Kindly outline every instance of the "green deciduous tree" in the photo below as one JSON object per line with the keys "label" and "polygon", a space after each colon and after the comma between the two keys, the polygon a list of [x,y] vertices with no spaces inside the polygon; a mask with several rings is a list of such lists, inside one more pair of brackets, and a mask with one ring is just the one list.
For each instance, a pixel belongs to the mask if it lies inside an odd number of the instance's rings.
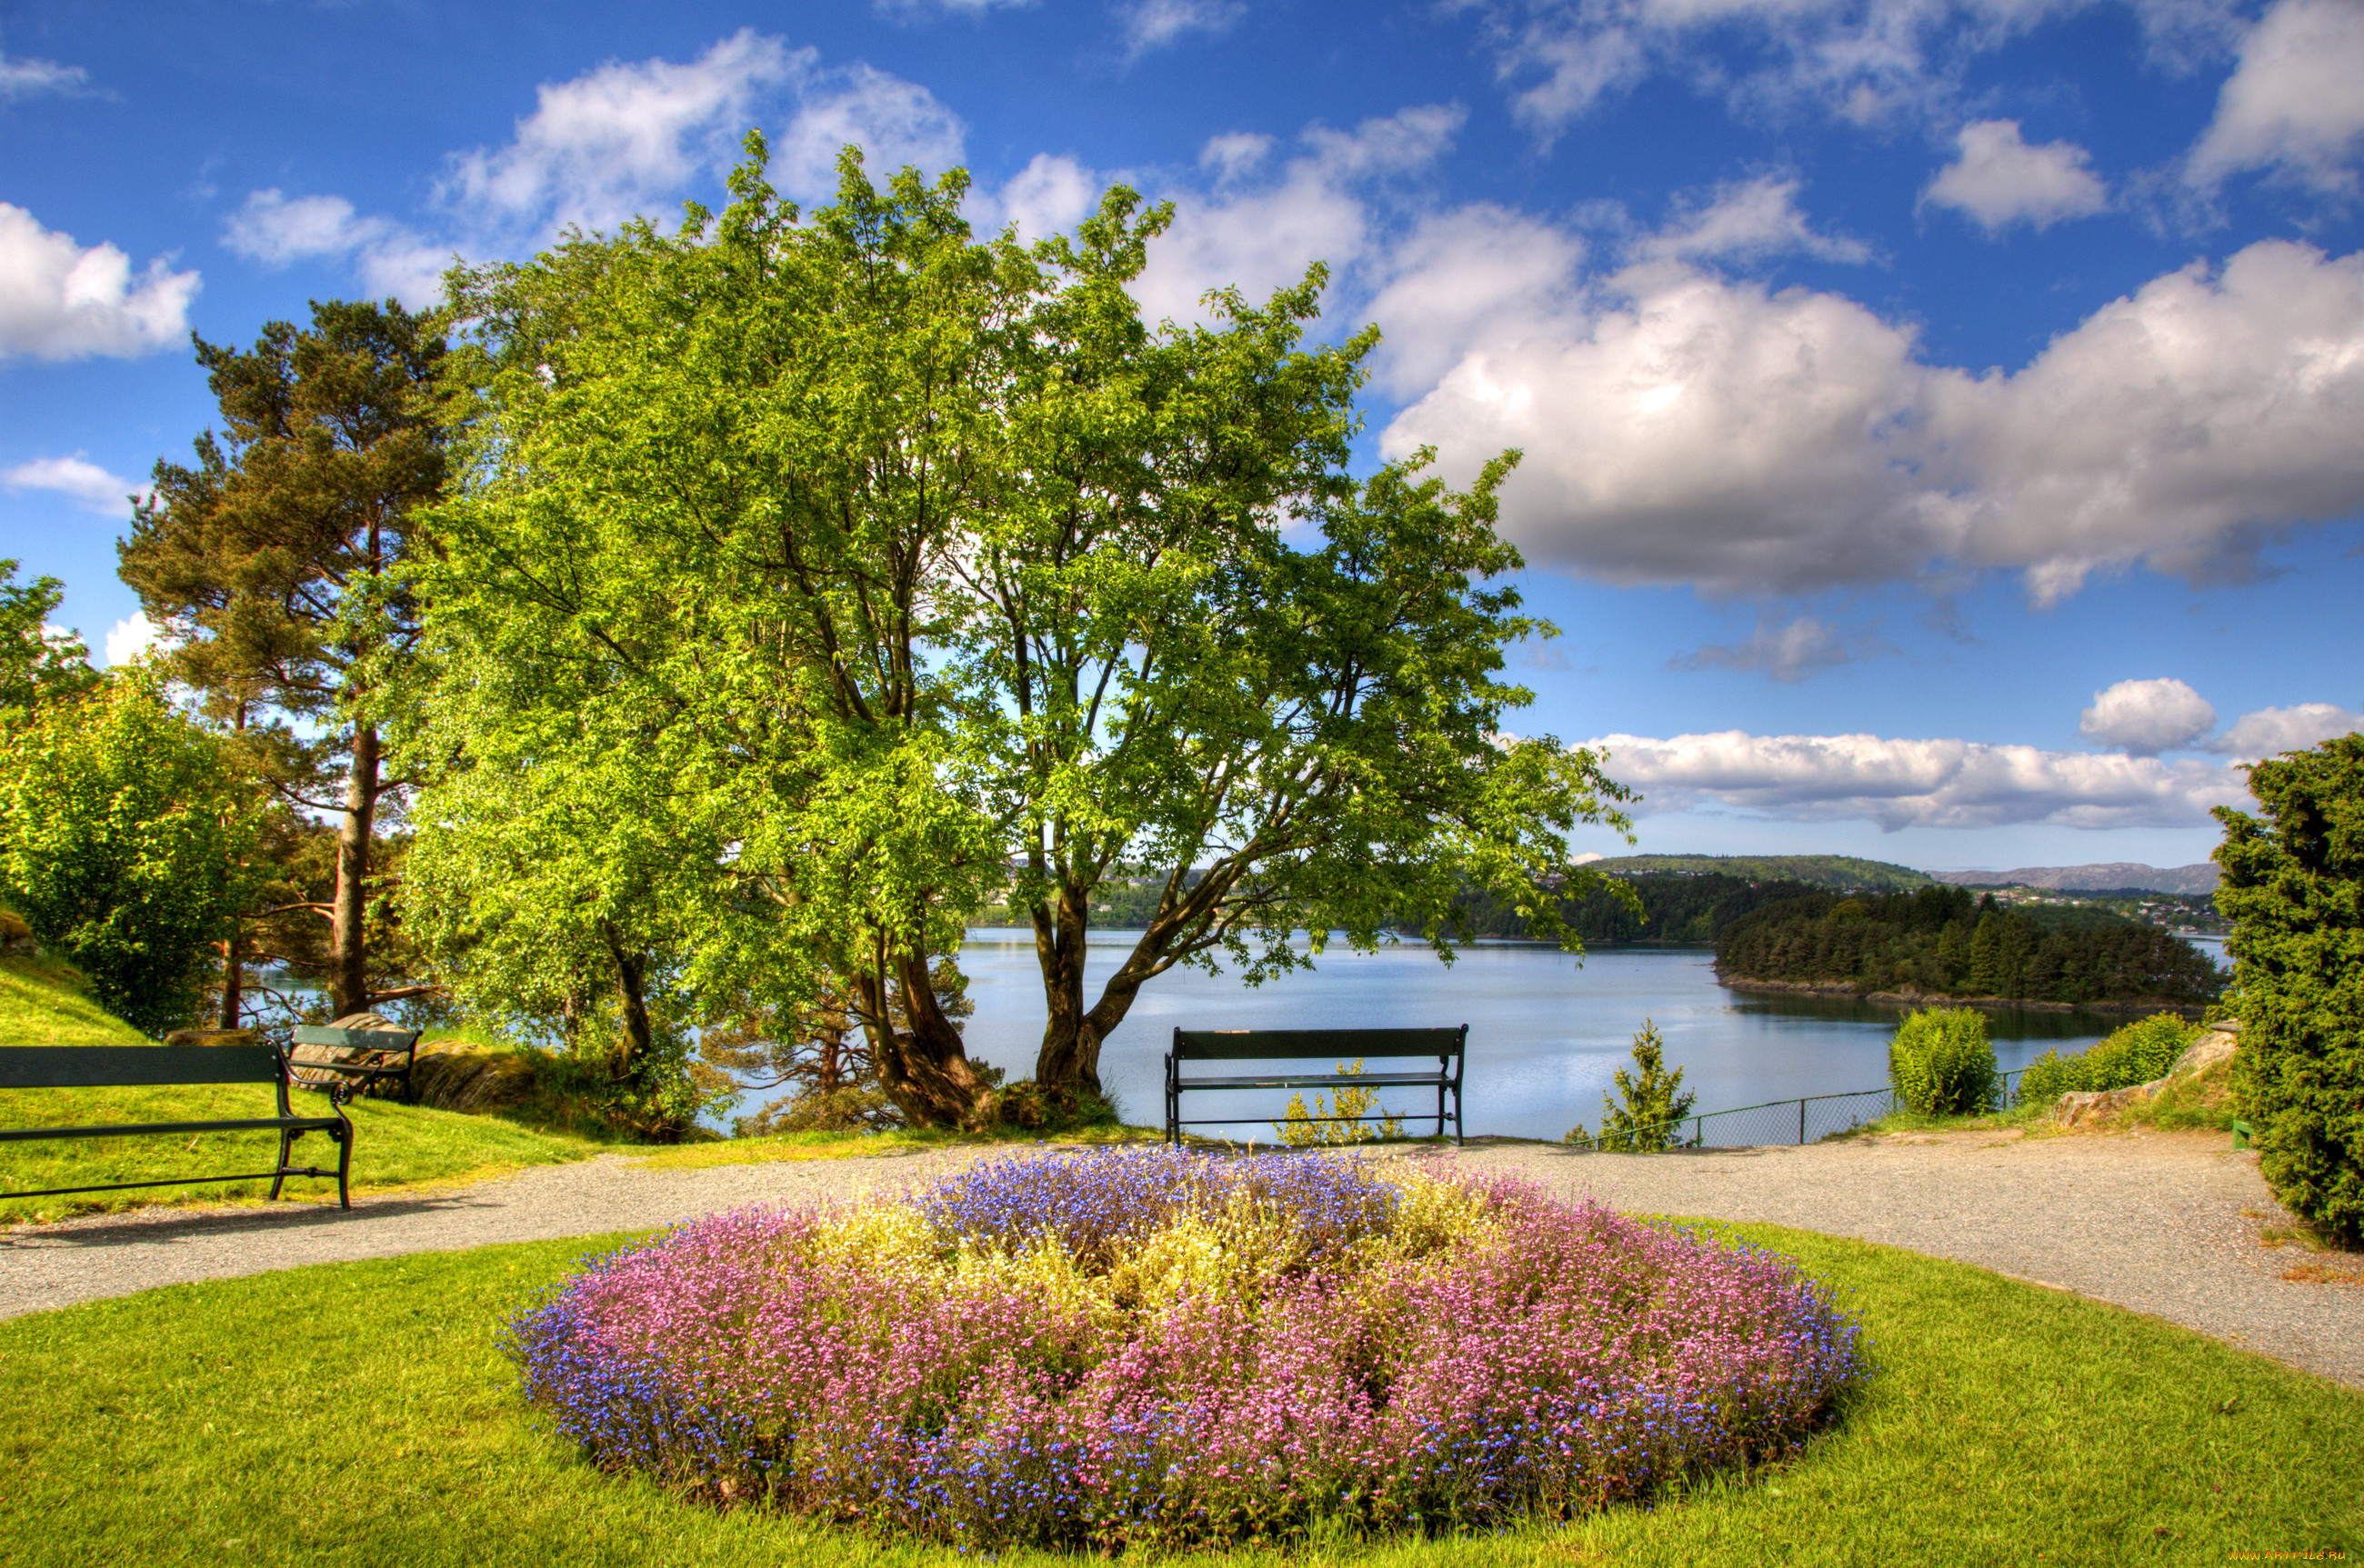
{"label": "green deciduous tree", "polygon": [[[1298,962],[1291,930],[1366,945],[1405,921],[1448,945],[1471,885],[1514,900],[1556,933],[1568,828],[1615,817],[1620,793],[1588,753],[1503,732],[1525,692],[1497,680],[1504,643],[1549,631],[1486,582],[1519,564],[1491,528],[1506,458],[1457,495],[1409,462],[1359,483],[1345,472],[1366,334],[1339,348],[1306,345],[1321,273],[1260,305],[1221,295],[1212,327],[1146,326],[1128,288],[1167,216],[1119,187],[1070,241],[976,240],[958,211],[965,177],[872,185],[849,152],[838,203],[804,218],[763,183],[760,143],[728,212],[664,237],[643,226],[478,276],[467,303],[483,335],[484,432],[466,498],[447,510],[451,555],[419,578],[433,608],[438,684],[414,749],[453,780],[510,748],[540,768],[630,770],[606,792],[676,850],[663,895],[701,995],[845,982],[887,1092],[916,1121],[959,1121],[985,1086],[926,984],[975,907],[1005,892],[1034,926],[1050,1018],[1036,1072],[1044,1085],[1096,1089],[1099,1051],[1145,982],[1175,964],[1232,957],[1255,980]],[[1143,876],[1161,887],[1144,933],[1096,997],[1084,994],[1085,944],[1097,890]],[[522,660],[548,693],[471,706]],[[430,837],[457,821],[438,804],[422,819]]]}
{"label": "green deciduous tree", "polygon": [[89,664],[87,650],[73,634],[52,629],[48,618],[62,599],[62,584],[47,575],[20,585],[15,581],[18,562],[0,558],[0,722],[28,714],[45,699],[87,692],[101,679]]}
{"label": "green deciduous tree", "polygon": [[0,728],[0,885],[42,941],[64,953],[84,973],[102,1006],[151,1034],[188,1021],[197,1006],[211,952],[250,893],[242,884],[256,834],[255,790],[223,741],[170,706],[154,671],[136,668],[85,694],[46,703],[32,719]]}
{"label": "green deciduous tree", "polygon": [[164,634],[168,668],[204,695],[212,717],[239,734],[266,779],[289,804],[331,819],[337,828],[332,880],[318,911],[329,927],[325,979],[335,1014],[357,1012],[417,990],[371,973],[370,911],[378,841],[405,782],[384,769],[377,691],[417,637],[416,610],[395,570],[420,550],[420,508],[441,494],[447,474],[446,429],[436,390],[443,345],[425,319],[397,304],[315,303],[308,328],[271,322],[250,352],[195,340],[226,428],[199,438],[194,466],[158,462],[153,498],[139,506],[121,551],[121,573]]}
{"label": "green deciduous tree", "polygon": [[2213,857],[2225,873],[2215,897],[2231,922],[2236,1006],[2243,1025],[2234,1084],[2236,1105],[2256,1129],[2261,1171],[2283,1205],[2352,1240],[2364,1237],[2364,737],[2349,736],[2252,766],[2249,784],[2261,817],[2221,806],[2214,813],[2227,831]]}

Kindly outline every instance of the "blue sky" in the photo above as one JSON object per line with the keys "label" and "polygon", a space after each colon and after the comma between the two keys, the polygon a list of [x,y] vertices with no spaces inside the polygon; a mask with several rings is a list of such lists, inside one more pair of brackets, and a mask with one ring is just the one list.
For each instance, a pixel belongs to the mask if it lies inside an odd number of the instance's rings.
{"label": "blue sky", "polygon": [[1517,657],[1538,699],[1520,728],[1611,746],[1611,770],[1645,790],[1644,851],[1859,853],[1935,868],[2204,858],[2216,838],[2206,806],[2242,796],[2240,761],[2364,726],[2364,4],[2357,0],[896,0],[788,5],[78,4],[0,8],[0,551],[68,584],[61,619],[118,655],[138,645],[137,603],[112,575],[126,494],[213,415],[187,335],[240,343],[315,298],[395,294],[423,303],[450,256],[525,255],[569,220],[599,226],[714,197],[746,127],[772,134],[785,188],[820,196],[835,145],[858,139],[876,161],[970,168],[979,223],[1055,229],[1116,179],[1178,206],[1139,291],[1154,312],[1185,317],[1211,285],[1266,290],[1329,261],[1328,331],[1377,320],[1387,335],[1367,395],[1366,462],[1431,443],[1456,476],[1507,445],[1528,452],[1504,504],[1531,601],[1566,633]]}

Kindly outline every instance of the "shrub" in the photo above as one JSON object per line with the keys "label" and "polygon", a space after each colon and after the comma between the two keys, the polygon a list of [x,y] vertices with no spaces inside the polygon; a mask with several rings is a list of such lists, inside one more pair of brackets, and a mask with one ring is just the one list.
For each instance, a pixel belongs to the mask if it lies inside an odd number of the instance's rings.
{"label": "shrub", "polygon": [[1899,1098],[1912,1110],[1925,1116],[1972,1115],[1992,1107],[2000,1099],[2000,1078],[1982,1015],[1976,1008],[1931,1009],[1910,1012],[1899,1028],[1890,1043],[1890,1081]]}
{"label": "shrub", "polygon": [[1603,1096],[1604,1119],[1601,1131],[1596,1138],[1580,1123],[1565,1135],[1563,1141],[1611,1151],[1661,1151],[1678,1141],[1679,1123],[1690,1113],[1696,1095],[1679,1092],[1683,1069],[1665,1070],[1663,1041],[1653,1021],[1647,1019],[1634,1038],[1631,1055],[1639,1077],[1621,1067],[1614,1074],[1614,1083],[1623,1102],[1621,1106]]}
{"label": "shrub", "polygon": [[[1343,1145],[1403,1137],[1403,1118],[1387,1115],[1376,1123],[1352,1119],[1326,1119],[1367,1118],[1379,1111],[1379,1095],[1375,1089],[1341,1085],[1333,1100],[1317,1094],[1312,1110],[1307,1110],[1301,1094],[1292,1094],[1283,1112],[1283,1121],[1273,1124],[1277,1140],[1285,1146],[1295,1148]],[[1361,1076],[1365,1071],[1365,1061],[1358,1059],[1351,1064],[1339,1062],[1336,1069],[1340,1076]]]}
{"label": "shrub", "polygon": [[2236,1108],[2256,1128],[2260,1170],[2282,1205],[2348,1240],[2364,1239],[2364,737],[2351,735],[2251,767],[2249,780],[2265,821],[2221,806],[2214,813],[2227,832],[2214,857],[2223,870],[2217,906],[2233,921],[2230,940],[2243,1028],[2234,1083]]}
{"label": "shrub", "polygon": [[1566,1516],[1723,1464],[1748,1463],[1787,1451],[1868,1374],[1856,1326],[1787,1259],[1550,1199],[1534,1188],[1291,1153],[1227,1160],[1161,1149],[1040,1156],[978,1166],[911,1196],[825,1210],[752,1209],[706,1218],[596,1263],[513,1321],[510,1345],[529,1397],[599,1465],[647,1472],[715,1501],[759,1504],[984,1552],[1018,1545],[1101,1551],[1499,1527],[1530,1515]]}
{"label": "shrub", "polygon": [[1116,1105],[1101,1095],[1071,1085],[1023,1080],[991,1090],[981,1101],[976,1120],[978,1130],[998,1127],[1050,1133],[1115,1129],[1122,1125]]}
{"label": "shrub", "polygon": [[2065,1058],[2049,1050],[2028,1067],[2019,1081],[2019,1098],[2025,1104],[2049,1104],[2066,1093],[2112,1090],[2153,1082],[2167,1075],[2176,1060],[2205,1030],[2173,1014],[2159,1013],[2125,1025],[2082,1052]]}
{"label": "shrub", "polygon": [[195,1016],[216,944],[227,936],[253,884],[249,859],[259,829],[254,789],[240,777],[222,741],[172,707],[157,673],[137,667],[108,679],[84,695],[50,701],[29,720],[0,727],[0,888],[45,948],[68,958],[88,979],[93,998],[137,1029],[159,1035]]}

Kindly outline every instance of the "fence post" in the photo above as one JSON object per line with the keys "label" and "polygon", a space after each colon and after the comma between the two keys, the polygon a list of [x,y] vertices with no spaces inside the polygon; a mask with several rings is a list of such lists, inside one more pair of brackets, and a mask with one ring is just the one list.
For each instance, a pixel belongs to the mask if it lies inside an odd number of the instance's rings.
{"label": "fence post", "polygon": [[1799,1145],[1802,1146],[1805,1142],[1806,1124],[1806,1101],[1803,1096],[1799,1101]]}

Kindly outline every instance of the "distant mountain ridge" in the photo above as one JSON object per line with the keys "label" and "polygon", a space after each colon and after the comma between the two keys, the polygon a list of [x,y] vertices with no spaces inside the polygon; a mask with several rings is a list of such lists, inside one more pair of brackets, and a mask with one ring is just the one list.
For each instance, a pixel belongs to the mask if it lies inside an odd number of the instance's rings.
{"label": "distant mountain ridge", "polygon": [[1838,855],[1735,856],[1646,854],[1603,859],[1591,862],[1593,869],[1619,874],[1721,874],[1753,881],[1782,879],[1840,891],[1869,889],[1903,890],[1930,885],[1931,875],[1903,865]]}
{"label": "distant mountain ridge", "polygon": [[2058,891],[2097,891],[2131,888],[2167,893],[2196,895],[2213,893],[2217,885],[2219,868],[2209,862],[2163,869],[2138,862],[2108,862],[2060,867],[2032,867],[2003,871],[1954,871],[1927,873],[1931,880],[1955,885],[2020,885]]}

